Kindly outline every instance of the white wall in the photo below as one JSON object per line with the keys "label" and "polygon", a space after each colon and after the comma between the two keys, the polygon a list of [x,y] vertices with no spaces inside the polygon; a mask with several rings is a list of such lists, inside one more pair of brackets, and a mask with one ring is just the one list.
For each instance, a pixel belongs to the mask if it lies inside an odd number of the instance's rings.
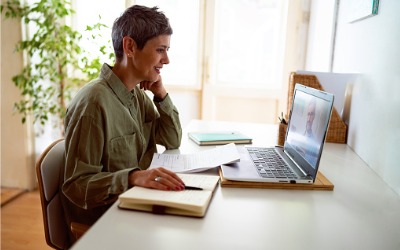
{"label": "white wall", "polygon": [[399,96],[400,90],[400,20],[399,16],[400,6],[400,0],[390,0],[380,1],[379,15],[353,23],[348,23],[349,5],[349,0],[345,1],[341,0],[339,9],[338,23],[333,70],[339,72],[358,72],[363,75],[354,86],[350,113],[349,136],[348,143],[367,163],[373,169],[400,195],[400,164],[397,151],[400,147],[400,100]]}
{"label": "white wall", "polygon": [[[341,0],[339,5],[336,35],[333,56],[333,72],[344,73],[359,73],[360,76],[353,86],[349,120],[348,145],[391,187],[400,195],[400,166],[398,150],[400,146],[400,22],[399,14],[400,8],[400,0],[390,0],[380,1],[379,14],[354,23],[348,23],[351,12],[351,0]],[[316,6],[322,0],[314,0],[312,5]],[[308,36],[316,42],[318,36]],[[307,68],[307,70],[322,70],[317,68]]]}

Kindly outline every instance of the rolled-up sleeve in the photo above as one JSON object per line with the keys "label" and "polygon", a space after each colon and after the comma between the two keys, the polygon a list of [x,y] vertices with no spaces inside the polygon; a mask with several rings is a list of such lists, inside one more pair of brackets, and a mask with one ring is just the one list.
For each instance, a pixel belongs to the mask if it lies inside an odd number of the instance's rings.
{"label": "rolled-up sleeve", "polygon": [[179,117],[179,113],[177,109],[173,103],[169,95],[168,94],[163,101],[159,102],[154,101],[155,104],[160,115],[159,120],[157,124],[155,132],[156,134],[156,140],[158,144],[163,145],[168,149],[172,149],[179,148],[181,143],[182,134],[182,130],[180,121]]}

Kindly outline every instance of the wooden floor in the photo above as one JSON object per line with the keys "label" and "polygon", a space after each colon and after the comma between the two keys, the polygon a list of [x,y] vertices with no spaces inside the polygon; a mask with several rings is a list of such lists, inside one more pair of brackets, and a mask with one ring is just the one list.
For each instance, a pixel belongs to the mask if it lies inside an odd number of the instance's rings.
{"label": "wooden floor", "polygon": [[5,205],[6,204],[14,199],[25,192],[25,190],[17,188],[3,188],[2,186],[1,191],[1,206]]}
{"label": "wooden floor", "polygon": [[26,192],[22,194],[1,206],[1,249],[4,250],[46,249],[52,249],[46,243],[44,233],[42,215],[39,192],[37,191],[33,191],[31,192]]}

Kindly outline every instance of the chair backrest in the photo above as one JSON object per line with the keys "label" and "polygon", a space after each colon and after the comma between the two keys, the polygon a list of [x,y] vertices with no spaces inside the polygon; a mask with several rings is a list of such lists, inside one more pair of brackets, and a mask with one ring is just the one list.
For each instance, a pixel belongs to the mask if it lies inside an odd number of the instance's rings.
{"label": "chair backrest", "polygon": [[52,143],[40,156],[36,164],[36,171],[40,193],[46,242],[50,246],[54,248],[61,249],[67,248],[69,240],[69,228],[66,223],[63,209],[59,192],[60,184],[61,172],[65,163],[65,141],[63,138]]}

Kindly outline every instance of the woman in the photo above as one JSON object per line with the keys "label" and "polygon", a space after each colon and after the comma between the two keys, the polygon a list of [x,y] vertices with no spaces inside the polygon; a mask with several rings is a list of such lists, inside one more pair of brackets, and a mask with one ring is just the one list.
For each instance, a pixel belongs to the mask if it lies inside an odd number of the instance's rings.
{"label": "woman", "polygon": [[[168,149],[180,147],[182,133],[178,112],[171,100],[163,84],[160,73],[164,65],[169,63],[168,52],[172,30],[165,15],[155,7],[151,8],[136,5],[127,9],[114,23],[112,30],[112,38],[116,61],[114,66],[103,65],[99,77],[82,88],[72,101],[68,108],[65,120],[66,158],[64,182],[62,186],[63,202],[68,224],[72,221],[92,225],[117,199],[119,194],[134,186],[139,186],[164,190],[184,190],[184,183],[176,174],[163,168],[159,168],[148,170],[153,155],[156,151],[156,144],[164,145]],[[146,95],[145,90],[151,91],[154,95],[153,101]]]}

